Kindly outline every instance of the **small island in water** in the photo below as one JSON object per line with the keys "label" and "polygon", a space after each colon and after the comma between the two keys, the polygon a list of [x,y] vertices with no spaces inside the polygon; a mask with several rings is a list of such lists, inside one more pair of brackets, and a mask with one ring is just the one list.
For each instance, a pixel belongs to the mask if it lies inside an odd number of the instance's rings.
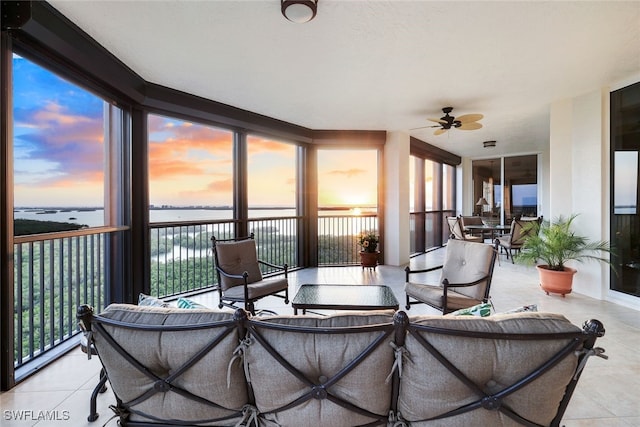
{"label": "small island in water", "polygon": [[37,234],[55,232],[76,230],[87,227],[87,225],[63,222],[49,221],[44,221],[25,219],[14,219],[14,236]]}

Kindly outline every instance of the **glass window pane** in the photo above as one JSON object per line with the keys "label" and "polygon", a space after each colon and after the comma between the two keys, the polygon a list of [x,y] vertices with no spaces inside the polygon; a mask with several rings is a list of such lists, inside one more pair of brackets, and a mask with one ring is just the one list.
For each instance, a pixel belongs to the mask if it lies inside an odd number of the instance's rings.
{"label": "glass window pane", "polygon": [[27,59],[14,54],[13,59],[13,94],[14,212],[16,235],[68,230],[88,226],[105,226],[105,163],[106,151],[104,118],[108,105],[104,100]]}
{"label": "glass window pane", "polygon": [[416,181],[416,162],[420,160],[413,156],[410,156],[409,167],[409,208],[410,212],[416,212],[416,198],[415,194],[416,188],[415,179]]}
{"label": "glass window pane", "polygon": [[442,210],[453,210],[455,206],[455,167],[450,165],[443,164],[443,203]]}
{"label": "glass window pane", "polygon": [[522,216],[534,217],[538,216],[537,209],[537,155],[528,155],[526,156],[520,156],[508,157],[504,159],[504,174],[505,172],[504,186],[505,214],[507,218]]}
{"label": "glass window pane", "polygon": [[150,222],[228,219],[233,217],[233,158],[232,154],[233,138],[232,132],[200,124],[157,115],[149,115],[148,123],[149,131],[149,182]]}
{"label": "glass window pane", "polygon": [[638,151],[615,151],[614,180],[614,214],[637,214],[637,201]]}
{"label": "glass window pane", "polygon": [[318,150],[318,207],[343,210],[358,209],[364,213],[377,213],[377,150]]}
{"label": "glass window pane", "polygon": [[437,209],[438,207],[436,203],[437,191],[436,186],[437,178],[436,174],[437,170],[436,171],[437,164],[434,162],[429,160],[425,160],[425,211],[431,211]]}
{"label": "glass window pane", "polygon": [[247,136],[248,165],[248,195],[249,217],[293,216],[296,212],[296,146],[291,144],[256,136]]}

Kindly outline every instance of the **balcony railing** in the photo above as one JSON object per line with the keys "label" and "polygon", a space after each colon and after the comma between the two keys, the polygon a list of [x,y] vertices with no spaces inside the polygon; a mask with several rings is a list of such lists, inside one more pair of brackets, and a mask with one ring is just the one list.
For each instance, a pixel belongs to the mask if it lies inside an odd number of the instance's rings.
{"label": "balcony railing", "polygon": [[55,238],[39,235],[16,237],[14,245],[14,291],[15,298],[14,321],[15,338],[14,343],[14,366],[18,368],[67,341],[79,332],[75,315],[79,304],[87,303],[95,307],[104,307],[105,300],[108,233],[98,229],[91,231],[57,233]]}
{"label": "balcony railing", "polygon": [[[82,230],[52,235],[17,236],[14,241],[15,337],[14,365],[16,369],[74,338],[79,332],[75,315],[78,305],[86,303],[101,309],[108,303],[107,288],[109,245],[109,234],[120,229],[90,228]],[[211,235],[223,239],[234,237],[239,222],[235,220],[221,220],[209,222],[155,223],[150,225],[151,272],[151,294],[161,298],[174,297],[182,294],[210,290],[217,282],[212,258]],[[345,216],[322,216],[318,218],[318,265],[351,265],[359,263],[358,233],[365,231],[378,232],[378,219],[376,215]],[[258,246],[258,258],[280,265],[287,263],[291,269],[299,268],[301,216],[250,219],[247,223],[248,231],[254,233]],[[271,271],[265,269],[264,274],[269,275]]]}
{"label": "balcony railing", "polygon": [[215,277],[211,249],[211,237],[222,238],[234,237],[235,221],[215,221],[217,222],[160,223],[150,224],[150,251],[151,257],[150,268],[151,294],[161,298],[169,297],[210,288],[215,285]]}
{"label": "balcony railing", "polygon": [[[218,221],[178,223],[155,223],[150,225],[151,265],[151,294],[161,298],[172,297],[182,294],[207,290],[217,285],[217,277],[215,273],[211,248],[211,237],[214,236],[218,239],[227,239],[236,237],[237,220],[218,220]],[[298,231],[301,218],[296,216],[249,219],[248,224],[249,233],[253,233],[258,245],[258,258],[279,265],[287,263],[290,268],[298,268]],[[265,267],[263,274],[268,275],[273,272]]]}
{"label": "balcony railing", "polygon": [[319,216],[318,221],[318,266],[343,265],[352,265],[360,263],[359,253],[361,249],[359,245],[359,234],[365,232],[372,232],[379,235],[378,220],[377,215],[373,214],[365,214],[361,215],[345,215]]}

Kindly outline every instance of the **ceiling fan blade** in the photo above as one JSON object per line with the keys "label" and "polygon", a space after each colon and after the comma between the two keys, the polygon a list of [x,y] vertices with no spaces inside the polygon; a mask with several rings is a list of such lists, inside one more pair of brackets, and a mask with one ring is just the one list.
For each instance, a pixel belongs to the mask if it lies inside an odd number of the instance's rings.
{"label": "ceiling fan blade", "polygon": [[437,125],[430,125],[428,126],[424,126],[415,128],[411,128],[408,130],[416,130],[428,128],[441,128],[441,126]]}
{"label": "ceiling fan blade", "polygon": [[467,123],[463,123],[456,129],[465,130],[474,130],[482,128],[483,126],[482,124],[475,122],[469,122]]}
{"label": "ceiling fan blade", "polygon": [[446,129],[440,128],[442,129],[437,129],[434,133],[434,135],[440,135],[447,132],[448,129]]}
{"label": "ceiling fan blade", "polygon": [[462,123],[475,122],[482,119],[484,115],[480,114],[466,114],[468,115],[463,115],[455,118],[456,121],[460,121]]}
{"label": "ceiling fan blade", "polygon": [[447,124],[448,122],[444,120],[440,119],[428,118],[426,119],[433,122],[444,124]]}

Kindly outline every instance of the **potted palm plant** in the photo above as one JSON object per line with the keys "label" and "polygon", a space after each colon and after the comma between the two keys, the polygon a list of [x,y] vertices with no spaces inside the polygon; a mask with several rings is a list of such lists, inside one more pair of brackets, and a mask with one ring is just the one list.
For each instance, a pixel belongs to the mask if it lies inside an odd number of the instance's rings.
{"label": "potted palm plant", "polygon": [[576,235],[572,228],[572,224],[577,215],[573,214],[568,217],[560,216],[552,221],[544,221],[539,226],[537,222],[532,222],[531,227],[539,227],[538,232],[530,233],[523,244],[521,252],[515,257],[517,261],[533,265],[540,262],[536,267],[539,273],[541,287],[547,293],[557,293],[563,296],[571,292],[573,276],[578,270],[564,265],[571,260],[581,262],[588,260],[597,260],[611,265],[610,260],[601,256],[612,251],[610,245],[607,241],[590,241],[584,236]]}

